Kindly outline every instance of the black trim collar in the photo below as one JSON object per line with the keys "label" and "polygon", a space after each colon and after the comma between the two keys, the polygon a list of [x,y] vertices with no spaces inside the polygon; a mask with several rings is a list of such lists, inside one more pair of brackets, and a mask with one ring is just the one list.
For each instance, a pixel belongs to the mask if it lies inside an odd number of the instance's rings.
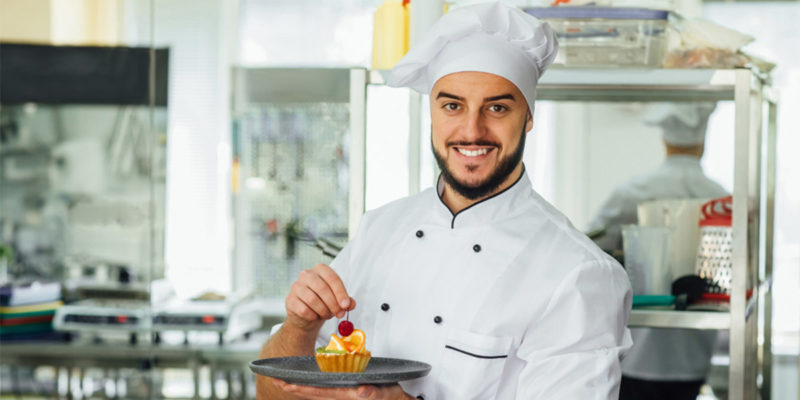
{"label": "black trim collar", "polygon": [[[510,185],[506,188],[490,196],[476,202],[468,206],[454,214],[452,212],[442,199],[441,194],[438,189],[438,183],[437,186],[437,190],[436,192],[439,199],[443,206],[450,212],[452,216],[451,225],[451,229],[454,229],[455,220],[458,215],[471,208],[486,201],[496,197],[504,193],[516,185],[522,178],[525,174],[526,171],[524,163],[523,163],[521,172],[519,177]],[[437,182],[442,179],[441,172]]]}

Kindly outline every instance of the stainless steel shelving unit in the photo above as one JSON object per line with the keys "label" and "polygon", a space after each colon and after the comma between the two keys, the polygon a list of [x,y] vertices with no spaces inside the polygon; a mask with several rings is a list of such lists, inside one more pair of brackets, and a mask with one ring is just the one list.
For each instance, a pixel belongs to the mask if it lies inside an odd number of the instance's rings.
{"label": "stainless steel shelving unit", "polygon": [[[735,102],[733,221],[733,270],[730,312],[666,311],[633,310],[629,325],[647,327],[730,330],[729,400],[757,399],[759,390],[762,399],[770,399],[771,363],[771,297],[775,170],[776,122],[776,100],[767,77],[746,69],[715,70],[575,69],[552,69],[545,74],[538,87],[538,99],[561,101],[668,101],[731,100]],[[752,288],[754,294],[748,300],[745,293]],[[757,383],[759,374],[763,378],[760,390]]]}
{"label": "stainless steel shelving unit", "polygon": [[[284,208],[268,216],[288,225],[287,211],[300,214],[301,207],[315,210],[319,214],[315,223],[335,226],[327,231],[320,227],[317,234],[343,240],[339,235],[346,229],[349,235],[354,234],[364,211],[365,197],[366,90],[368,70],[361,68],[277,68],[233,67],[232,114],[235,118],[240,144],[237,149],[241,167],[236,182],[241,189],[234,191],[233,200],[236,238],[234,288],[250,288],[257,282],[270,281],[265,295],[283,298],[279,290],[287,290],[298,269],[309,257],[309,249],[317,256],[318,250],[307,246],[290,257],[281,255],[276,249],[279,245],[270,244],[272,253],[269,259],[258,246],[266,247],[262,232],[255,231],[252,221],[264,217],[263,206],[260,216],[252,203],[258,194],[248,191],[246,183],[257,161],[253,155],[262,151],[248,135],[257,135],[261,143],[272,142],[275,153],[295,152],[302,153],[304,173],[316,173],[328,186],[310,184],[297,176],[288,186],[293,191]],[[347,165],[341,173],[347,180],[346,198],[336,191],[321,196],[320,191],[308,190],[312,185],[331,189],[336,186],[335,166],[322,175],[318,163],[322,153],[314,153],[313,147],[324,146],[323,137],[329,139],[339,134],[341,156]],[[292,133],[293,116],[304,121],[298,131],[305,130],[304,137]],[[285,271],[271,272],[273,276],[263,279],[260,274],[279,263]],[[283,143],[302,143],[292,150],[290,146],[279,147],[279,140],[269,135],[282,138]],[[265,176],[278,183],[277,173],[271,172]],[[345,215],[347,224],[340,225],[339,215]],[[332,221],[333,217],[324,213],[337,212],[335,225]],[[327,107],[320,110],[312,107],[321,105]],[[274,170],[280,169],[274,161]],[[286,157],[302,157],[294,154]]]}
{"label": "stainless steel shelving unit", "polygon": [[[538,83],[537,99],[555,101],[735,101],[733,220],[734,243],[732,287],[730,312],[696,311],[633,310],[628,326],[730,331],[729,400],[756,399],[759,391],[762,399],[770,399],[771,365],[771,296],[776,144],[776,97],[770,86],[768,77],[747,69],[710,70],[706,69],[681,70],[647,69],[552,69],[548,71]],[[386,71],[367,71],[364,84],[383,84]],[[410,128],[410,143],[419,143],[419,126],[412,124]],[[748,300],[745,293],[753,287],[753,295]],[[763,378],[759,389],[757,381],[759,375]]]}

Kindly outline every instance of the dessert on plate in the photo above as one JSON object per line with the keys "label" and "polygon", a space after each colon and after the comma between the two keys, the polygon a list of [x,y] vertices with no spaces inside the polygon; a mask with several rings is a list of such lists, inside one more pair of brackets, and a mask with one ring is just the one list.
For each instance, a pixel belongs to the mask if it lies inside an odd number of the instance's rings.
{"label": "dessert on plate", "polygon": [[331,334],[331,339],[327,347],[321,347],[316,349],[315,356],[316,361],[321,371],[326,372],[334,372],[357,373],[362,372],[366,369],[371,357],[371,353],[365,349],[365,333],[358,329],[353,329],[353,325],[348,321],[342,321],[339,326],[339,332],[342,336],[341,337],[335,333]]}

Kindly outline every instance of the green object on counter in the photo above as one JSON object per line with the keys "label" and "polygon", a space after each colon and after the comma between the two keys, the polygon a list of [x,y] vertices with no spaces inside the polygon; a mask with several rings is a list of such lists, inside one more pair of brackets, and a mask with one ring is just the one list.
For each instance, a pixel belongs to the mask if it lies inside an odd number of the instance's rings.
{"label": "green object on counter", "polygon": [[663,306],[671,306],[675,304],[675,296],[671,295],[634,295],[632,301],[633,307]]}
{"label": "green object on counter", "polygon": [[44,323],[39,323],[23,325],[13,326],[0,326],[0,334],[27,333],[44,332],[48,332],[53,330],[52,322],[46,322]]}

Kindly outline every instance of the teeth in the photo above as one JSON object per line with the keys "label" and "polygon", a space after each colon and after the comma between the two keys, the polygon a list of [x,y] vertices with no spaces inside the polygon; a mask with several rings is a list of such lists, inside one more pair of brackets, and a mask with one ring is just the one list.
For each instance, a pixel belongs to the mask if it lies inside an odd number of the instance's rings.
{"label": "teeth", "polygon": [[462,154],[467,156],[474,157],[480,155],[486,154],[487,153],[489,149],[481,149],[472,151],[459,148],[457,150]]}

